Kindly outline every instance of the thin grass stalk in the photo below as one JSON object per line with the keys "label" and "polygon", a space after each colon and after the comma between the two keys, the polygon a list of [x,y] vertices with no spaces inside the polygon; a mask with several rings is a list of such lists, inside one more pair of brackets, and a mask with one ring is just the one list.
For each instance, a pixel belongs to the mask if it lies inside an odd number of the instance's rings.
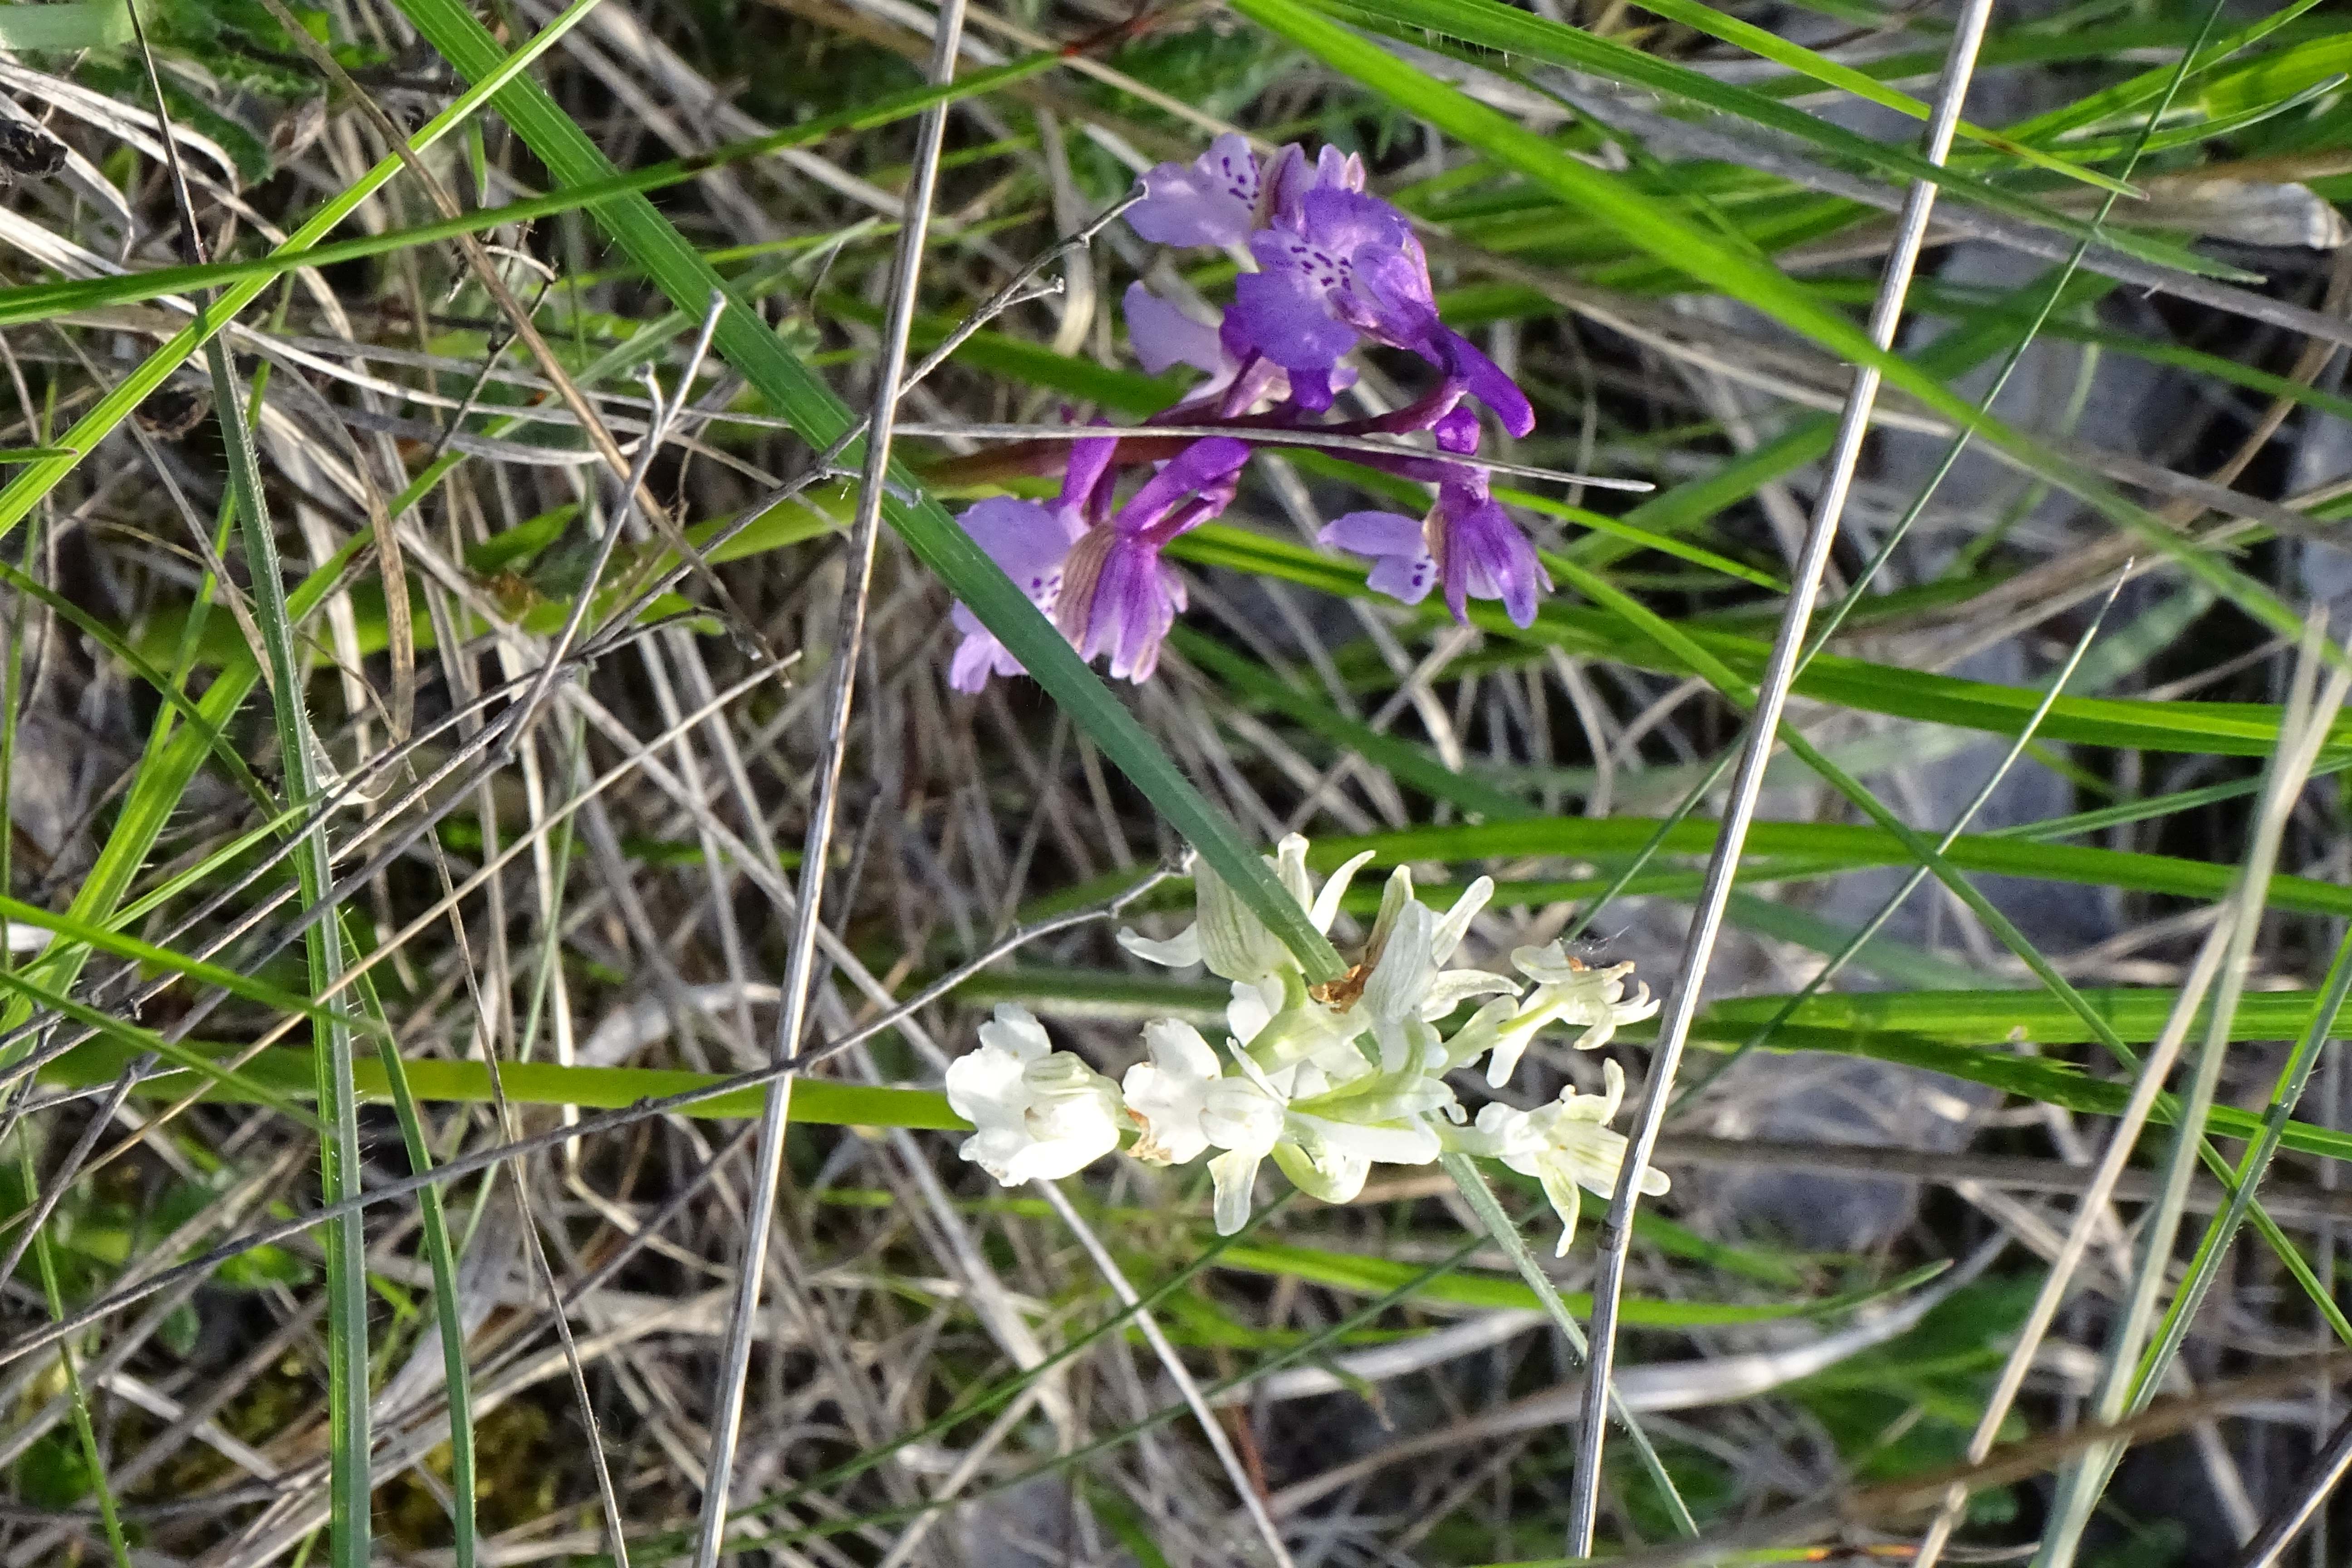
{"label": "thin grass stalk", "polygon": [[[203,337],[231,493],[238,512],[255,619],[264,640],[288,805],[302,811],[320,795],[318,743],[310,728],[276,541],[236,373],[216,330]],[[372,1557],[368,1295],[363,1218],[356,1213],[330,1224],[324,1247],[329,1299],[330,1550],[337,1568],[366,1568]],[[320,1140],[320,1192],[328,1204],[352,1199],[362,1192],[362,1154],[350,1028],[333,1016],[313,1028],[319,1113],[325,1122]],[[293,861],[304,900],[317,902],[331,882],[331,856],[322,821],[313,821],[301,835]],[[345,962],[340,921],[328,919],[305,936],[310,989],[316,994],[338,984]],[[206,257],[174,139],[166,121],[163,139],[185,243],[199,262]],[[160,118],[169,104],[142,21],[133,12],[131,22]],[[198,298],[198,325],[214,316],[215,301]]]}
{"label": "thin grass stalk", "polygon": [[[430,1270],[436,1319],[442,1352],[445,1393],[449,1412],[451,1525],[455,1568],[474,1568],[478,1561],[477,1474],[471,1392],[463,1316],[457,1298],[458,1253],[453,1246],[439,1187],[428,1185],[418,1192],[419,1225]],[[354,983],[362,1009],[387,1026],[377,1037],[377,1047],[412,1173],[427,1174],[434,1164],[425,1126],[394,1038],[372,980],[362,973]]]}
{"label": "thin grass stalk", "polygon": [[[362,1221],[356,1211],[329,1226],[325,1247],[329,1313],[330,1418],[332,1458],[331,1548],[338,1568],[365,1568],[371,1558],[368,1295]],[[276,679],[273,703],[289,805],[306,810],[318,795],[317,743],[310,731],[275,540],[249,437],[237,415],[241,403],[226,352],[215,338],[205,344],[232,489],[236,494],[256,611]],[[326,1121],[320,1145],[321,1193],[328,1204],[350,1202],[361,1195],[362,1158],[351,1029],[338,1017],[313,1026],[320,1114]],[[305,937],[310,990],[315,994],[338,986],[346,962],[339,923],[329,919],[313,924]],[[293,860],[304,902],[316,904],[331,883],[331,856],[322,822],[310,825]]]}
{"label": "thin grass stalk", "polygon": [[[2138,1267],[2109,1341],[2107,1362],[2088,1417],[2100,1426],[2113,1425],[2126,1415],[2136,1394],[2155,1384],[2140,1378],[2143,1346],[2168,1275],[2183,1209],[2230,1041],[2230,1028],[2263,920],[2263,885],[2278,857],[2286,827],[2328,727],[2352,689],[2352,672],[2332,668],[2326,688],[2315,695],[2323,621],[2315,616],[2282,720],[2283,740],[2247,856],[2248,872],[2236,906],[2202,1045],[2189,1092],[2184,1095],[2156,1201],[2141,1224]],[[2088,1519],[2122,1450],[2116,1443],[2085,1448],[2063,1473],[2033,1568],[2071,1568]],[[2251,1191],[2241,1180],[2240,1197]]]}
{"label": "thin grass stalk", "polygon": [[[0,492],[0,536],[4,536],[101,444],[108,435],[209,339],[268,288],[275,273],[243,279],[226,289],[218,300],[110,389],[54,445],[67,455],[27,465]],[[408,140],[409,149],[421,153],[468,119],[583,19],[600,0],[576,0],[519,49],[500,55],[494,66]],[[397,158],[387,156],[322,207],[275,249],[284,258],[311,249],[386,184],[403,166]]]}
{"label": "thin grass stalk", "polygon": [[[1129,1311],[1123,1308],[1033,1368],[992,1387],[947,1417],[740,1511],[744,1516],[783,1507],[820,1489],[869,1469],[903,1447],[1003,1404],[1129,1321]],[[1213,1406],[1223,1396],[1297,1361],[1318,1353],[1460,1266],[1485,1238],[1471,1236],[1451,1253],[1298,1342],[1277,1350],[1253,1367],[1200,1386],[1200,1393]],[[1001,1495],[1104,1454],[1191,1412],[1181,1399],[1067,1452],[1003,1477],[988,1486],[952,1500],[961,1503]],[[822,1538],[866,1525],[912,1521],[950,1505],[927,1501],[772,1534],[738,1538],[743,1550]],[[1142,1295],[1136,1310],[1154,1309],[1227,1247],[1242,1241],[1277,1205],[1287,1201],[1288,1194],[1259,1212],[1252,1226],[1232,1237],[1221,1237],[1164,1284]]]}
{"label": "thin grass stalk", "polygon": [[[872,574],[890,470],[895,428],[949,108],[943,101],[927,109],[919,123],[912,176],[908,182],[866,440],[863,475],[851,531],[847,591],[841,604],[799,885],[783,973],[775,1057],[787,1064],[798,1058],[815,962],[824,892],[864,640]],[[787,1074],[770,1085],[764,1100],[735,1298],[713,1396],[711,1449],[694,1561],[698,1568],[715,1568],[723,1544],[741,1414],[790,1116],[793,1078]],[[962,0],[945,0],[940,8],[929,75],[934,84],[952,79],[966,10]],[[724,296],[714,293],[713,325]]]}
{"label": "thin grass stalk", "polygon": [[[90,1415],[89,1399],[73,1345],[68,1340],[58,1344],[58,1367],[65,1382],[71,1423],[98,1500],[103,1531],[117,1568],[131,1568],[131,1557]],[[52,1320],[64,1315],[64,1298],[46,1226],[37,1225],[30,1231],[45,1301]],[[16,1138],[20,1179],[29,1198],[40,1193],[28,1132],[19,1127]]]}
{"label": "thin grass stalk", "polygon": [[[1441,1155],[1441,1164],[1489,1237],[1504,1251],[1577,1360],[1590,1373],[1591,1353],[1588,1339],[1561,1300],[1559,1290],[1492,1190],[1475,1160],[1457,1152]],[[1698,1528],[1653,1441],[1613,1386],[1610,1392],[1610,1407],[1634,1447],[1646,1471],[1674,1516],[1677,1531],[1687,1539],[1696,1539]]]}
{"label": "thin grass stalk", "polygon": [[2219,1277],[2220,1265],[2247,1214],[2324,1048],[2336,1036],[2336,1024],[2352,990],[2352,930],[2347,930],[2331,965],[2315,1013],[2280,1075],[2257,1136],[2250,1142],[2238,1169],[2238,1189],[2209,1226],[2143,1362],[2131,1409],[2142,1410],[2160,1384],[2166,1365],[2177,1352],[2207,1292]]}
{"label": "thin grass stalk", "polygon": [[2352,1473],[2352,1417],[2348,1417],[2328,1436],[2305,1474],[2300,1477],[2287,1500],[2269,1519],[2233,1563],[2231,1568],[2274,1568],[2304,1529],[2323,1522],[2325,1508],[2348,1473]]}
{"label": "thin grass stalk", "polygon": [[[1700,898],[1687,935],[1675,991],[1659,1035],[1643,1104],[1598,1241],[1590,1362],[1569,1503],[1567,1551],[1572,1556],[1590,1556],[1597,1519],[1620,1303],[1632,1242],[1632,1221],[1721,925],[1832,544],[1835,540],[1882,377],[1874,363],[1857,367],[1781,621],[1759,689],[1757,703]],[[1884,353],[1893,344],[1936,197],[1936,185],[1921,179],[1910,186],[1868,327],[1871,342]],[[1992,0],[1969,0],[1956,22],[1922,154],[1938,165],[1947,158],[1990,15]]]}
{"label": "thin grass stalk", "polygon": [[[1806,1001],[1824,989],[1875,935],[1932,873],[1927,864],[1915,867],[1899,886],[1800,990],[1790,995],[1768,1021],[1677,1095],[1674,1108],[1681,1107],[1770,1038]],[[1987,778],[1937,843],[1937,853],[1947,856],[1978,813],[1981,811],[2023,754],[2050,710],[2063,693],[2101,629],[2124,584],[2120,574],[2046,689],[2044,699]]]}
{"label": "thin grass stalk", "polygon": [[[2222,963],[2233,934],[2234,922],[2224,918],[2201,944],[2164,1030],[2139,1063],[2130,1099],[2116,1121],[2066,1235],[2023,1321],[1966,1450],[1968,1465],[1980,1465],[1990,1454],[2036,1353],[2053,1320],[2121,1174]],[[1916,1555],[1920,1568],[1933,1568],[1958,1521],[1966,1493],[1955,1487],[1924,1534]],[[2258,888],[2268,879],[2269,866],[2256,866],[2250,858],[2240,873],[2242,887]],[[2242,900],[2231,900],[2231,909],[2243,909]]]}
{"label": "thin grass stalk", "polygon": [[[1058,1183],[1037,1178],[1032,1184],[1071,1232],[1133,1320],[1186,1405],[1239,1499],[1270,1559],[1280,1568],[1292,1568],[1292,1559],[1260,1492],[1228,1436],[1153,1314],[1141,1306],[1141,1299],[1108,1248],[1063,1193]],[[903,1558],[894,1547],[892,1568]]]}

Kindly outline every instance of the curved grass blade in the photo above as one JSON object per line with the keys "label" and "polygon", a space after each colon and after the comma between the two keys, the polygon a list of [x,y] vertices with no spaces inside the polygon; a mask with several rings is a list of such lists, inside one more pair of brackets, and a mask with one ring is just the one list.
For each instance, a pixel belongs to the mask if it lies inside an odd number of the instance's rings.
{"label": "curved grass blade", "polygon": [[[1222,812],[1202,795],[1045,618],[902,467],[894,464],[883,515],[904,542],[1006,647],[1071,719],[1289,948],[1312,979],[1334,979],[1346,971],[1338,955]],[[811,445],[823,450],[852,427],[850,411],[793,355],[754,308],[738,299],[721,315],[714,346]],[[639,194],[602,200],[591,211],[682,313],[698,321],[727,286],[697,250]],[[614,178],[613,165],[543,89],[525,77],[509,82],[494,96],[499,110],[562,184],[585,185]],[[456,0],[402,0],[401,10],[444,58],[467,78],[482,78],[503,58],[487,30]],[[855,464],[862,448],[853,445],[841,460]]]}

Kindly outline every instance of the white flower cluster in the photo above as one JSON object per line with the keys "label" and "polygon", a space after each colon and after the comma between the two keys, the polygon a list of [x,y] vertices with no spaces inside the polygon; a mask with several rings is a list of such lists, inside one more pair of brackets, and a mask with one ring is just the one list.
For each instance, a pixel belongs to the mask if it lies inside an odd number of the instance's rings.
{"label": "white flower cluster", "polygon": [[[1537,1032],[1556,1025],[1578,1028],[1577,1049],[1598,1048],[1622,1026],[1658,1011],[1645,985],[1625,997],[1630,963],[1591,969],[1554,944],[1516,950],[1511,961],[1527,982],[1448,964],[1494,885],[1481,877],[1442,914],[1417,900],[1408,868],[1392,872],[1362,959],[1339,980],[1310,985],[1293,955],[1205,864],[1195,866],[1196,922],[1164,942],[1121,931],[1128,951],[1171,968],[1203,964],[1233,987],[1223,1054],[1189,1024],[1167,1018],[1146,1025],[1142,1038],[1149,1056],[1116,1086],[1073,1054],[1053,1050],[1041,1025],[1021,1007],[1004,1004],[981,1030],[981,1047],[950,1065],[945,1086],[951,1107],[978,1129],[961,1152],[1006,1185],[1074,1173],[1136,1131],[1129,1154],[1150,1164],[1181,1165],[1208,1153],[1218,1231],[1231,1235],[1248,1221],[1257,1169],[1269,1155],[1297,1186],[1329,1203],[1353,1199],[1374,1164],[1425,1165],[1450,1150],[1492,1158],[1538,1180],[1562,1221],[1561,1251],[1574,1231],[1579,1186],[1607,1196],[1614,1188],[1627,1141],[1606,1126],[1621,1104],[1624,1077],[1614,1062],[1604,1064],[1606,1094],[1579,1096],[1572,1088],[1532,1112],[1490,1103],[1470,1123],[1444,1077],[1486,1058],[1487,1083],[1502,1088]],[[1295,834],[1283,839],[1271,868],[1317,928],[1328,932],[1353,876],[1371,856],[1349,860],[1318,890],[1306,869],[1307,841]],[[1436,1027],[1467,1000],[1488,998],[1448,1039]],[[1664,1192],[1666,1176],[1648,1171],[1643,1190]]]}

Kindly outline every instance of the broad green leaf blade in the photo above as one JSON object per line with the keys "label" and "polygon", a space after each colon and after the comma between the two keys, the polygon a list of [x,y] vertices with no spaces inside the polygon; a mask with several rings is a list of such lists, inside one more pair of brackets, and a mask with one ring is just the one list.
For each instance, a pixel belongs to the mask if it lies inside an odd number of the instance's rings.
{"label": "broad green leaf blade", "polygon": [[132,41],[128,0],[72,0],[62,4],[19,4],[0,5],[0,48],[29,51],[68,51],[119,47]]}

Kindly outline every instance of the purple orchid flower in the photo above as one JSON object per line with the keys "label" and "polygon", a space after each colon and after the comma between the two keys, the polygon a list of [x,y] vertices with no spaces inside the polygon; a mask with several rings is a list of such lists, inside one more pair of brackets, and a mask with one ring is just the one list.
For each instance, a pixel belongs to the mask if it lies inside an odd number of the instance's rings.
{"label": "purple orchid flower", "polygon": [[1432,417],[1450,412],[1465,392],[1491,408],[1512,436],[1524,436],[1534,424],[1533,409],[1517,384],[1469,341],[1440,321],[1424,251],[1402,215],[1391,204],[1356,191],[1320,185],[1305,192],[1297,204],[1297,221],[1255,232],[1248,242],[1263,270],[1238,278],[1226,331],[1229,346],[1254,349],[1291,372],[1294,386],[1330,368],[1360,337],[1416,353],[1444,372],[1446,384],[1431,407]]}
{"label": "purple orchid flower", "polygon": [[[1158,375],[1180,363],[1202,371],[1206,378],[1191,388],[1182,402],[1156,419],[1179,423],[1205,413],[1223,419],[1235,418],[1270,400],[1286,401],[1293,396],[1287,372],[1258,354],[1238,355],[1225,343],[1221,326],[1199,321],[1181,307],[1150,292],[1141,282],[1130,284],[1122,300],[1131,348],[1148,374]],[[1354,371],[1342,366],[1328,379],[1335,390],[1353,384]]]}
{"label": "purple orchid flower", "polygon": [[[1071,444],[1061,494],[1051,507],[1004,496],[982,500],[965,510],[958,520],[967,533],[1047,616],[1054,616],[1063,591],[1070,550],[1108,509],[1110,494],[1110,467],[1118,444],[1116,438],[1078,440]],[[950,685],[968,694],[982,690],[992,675],[1018,676],[1027,671],[964,604],[954,605],[950,619],[962,637],[950,663]]]}
{"label": "purple orchid flower", "polygon": [[1055,617],[1084,659],[1108,651],[1111,676],[1139,683],[1154,673],[1162,642],[1187,600],[1181,579],[1160,556],[1167,542],[1220,513],[1230,504],[1251,449],[1241,440],[1219,437],[1192,442],[1159,469],[1108,523],[1090,528],[1068,552]]}
{"label": "purple orchid flower", "polygon": [[1216,137],[1206,153],[1190,163],[1162,163],[1140,176],[1144,197],[1127,211],[1126,219],[1137,234],[1150,242],[1182,247],[1238,245],[1273,218],[1295,224],[1299,204],[1310,190],[1328,187],[1360,191],[1366,180],[1361,158],[1324,147],[1311,167],[1297,144],[1286,145],[1263,165],[1241,135],[1230,133]]}
{"label": "purple orchid flower", "polygon": [[1490,496],[1484,470],[1462,469],[1440,482],[1437,504],[1422,522],[1393,513],[1367,511],[1346,514],[1321,530],[1319,542],[1374,560],[1367,583],[1373,589],[1406,604],[1419,603],[1440,582],[1455,621],[1465,622],[1467,598],[1500,600],[1512,624],[1524,628],[1532,623],[1540,596],[1551,591],[1551,580],[1526,536]]}

